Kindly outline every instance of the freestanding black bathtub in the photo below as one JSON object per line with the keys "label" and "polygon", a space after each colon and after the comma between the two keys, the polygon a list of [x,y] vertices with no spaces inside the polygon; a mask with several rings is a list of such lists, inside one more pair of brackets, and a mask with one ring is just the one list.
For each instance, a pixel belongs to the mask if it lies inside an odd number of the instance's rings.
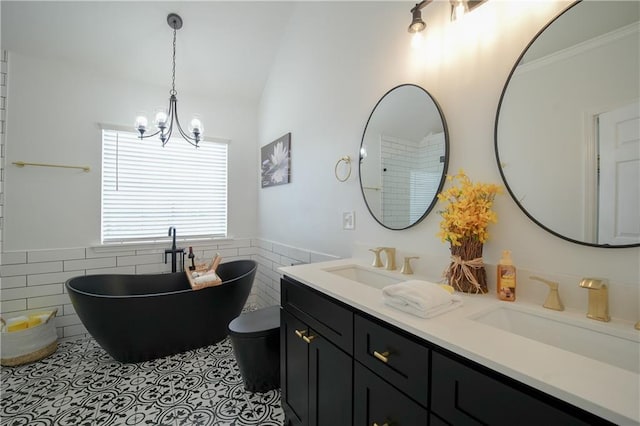
{"label": "freestanding black bathtub", "polygon": [[224,282],[217,286],[192,291],[184,272],[147,275],[93,275],[71,278],[65,284],[73,305],[84,326],[105,351],[120,362],[139,362],[157,358],[212,344],[223,340],[228,334],[228,323],[240,314],[251,290],[258,265],[252,260],[240,260],[220,264],[216,272]]}

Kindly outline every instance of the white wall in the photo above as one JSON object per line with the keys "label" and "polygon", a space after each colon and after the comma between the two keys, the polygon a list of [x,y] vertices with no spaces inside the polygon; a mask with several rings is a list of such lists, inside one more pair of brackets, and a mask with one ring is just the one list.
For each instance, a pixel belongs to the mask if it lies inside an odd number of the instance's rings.
{"label": "white wall", "polygon": [[[99,70],[84,69],[73,64],[66,64],[24,56],[10,52],[8,95],[11,106],[8,110],[6,143],[4,251],[88,247],[100,243],[101,135],[98,122],[131,127],[137,111],[146,110],[149,115],[153,108],[167,104],[169,87],[147,87],[102,75]],[[195,112],[200,113],[209,136],[232,139],[229,150],[229,234],[235,237],[250,237],[256,233],[256,216],[255,205],[257,173],[256,168],[257,109],[254,104],[220,99],[204,99],[188,93],[178,93],[180,117],[189,117]],[[91,166],[90,173],[72,170],[30,167],[19,168],[10,164],[15,161],[34,162]],[[199,176],[185,176],[185,185],[197,185]],[[177,139],[170,143],[182,143]]]}
{"label": "white wall", "polygon": [[[462,167],[473,180],[501,183],[494,153],[493,134],[496,110],[501,92],[511,68],[527,44],[548,21],[570,3],[564,2],[491,1],[484,4],[461,21],[450,23],[448,1],[428,5],[423,14],[427,22],[426,38],[421,49],[412,50],[407,28],[412,4],[395,2],[303,3],[297,6],[263,95],[259,123],[259,145],[264,145],[286,132],[292,132],[292,184],[259,190],[259,229],[261,238],[301,248],[343,256],[359,254],[358,247],[394,246],[406,253],[421,253],[415,269],[437,278],[448,263],[449,248],[436,237],[440,218],[434,211],[419,225],[404,231],[385,230],[371,218],[362,199],[356,172],[346,183],[339,183],[333,175],[333,166],[344,154],[357,158],[362,131],[371,110],[388,89],[402,83],[416,83],[427,89],[442,107],[450,133],[450,174]],[[577,279],[584,276],[606,277],[621,288],[611,306],[628,316],[639,316],[638,299],[640,249],[601,249],[572,244],[543,231],[524,215],[506,193],[496,200],[499,223],[490,227],[491,240],[485,245],[484,257],[487,264],[496,264],[503,249],[512,249],[515,264],[521,269],[520,284],[524,294],[529,286],[537,291],[537,284],[527,282],[527,271],[561,280],[561,291],[575,296],[577,306],[586,309],[587,292],[577,289]],[[341,226],[342,211],[356,211],[356,231],[342,231]]]}

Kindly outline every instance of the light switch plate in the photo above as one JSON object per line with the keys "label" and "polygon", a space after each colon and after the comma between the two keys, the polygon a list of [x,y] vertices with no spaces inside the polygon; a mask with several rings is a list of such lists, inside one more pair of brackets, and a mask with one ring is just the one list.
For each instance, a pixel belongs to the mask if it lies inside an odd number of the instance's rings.
{"label": "light switch plate", "polygon": [[349,212],[343,212],[343,221],[342,219],[343,226],[343,230],[354,230],[355,228],[355,213],[356,212],[353,211]]}

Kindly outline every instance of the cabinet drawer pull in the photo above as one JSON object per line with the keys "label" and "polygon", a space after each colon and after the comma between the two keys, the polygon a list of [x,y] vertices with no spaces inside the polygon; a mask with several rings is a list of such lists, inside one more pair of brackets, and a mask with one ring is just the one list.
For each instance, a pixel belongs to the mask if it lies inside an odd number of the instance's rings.
{"label": "cabinet drawer pull", "polygon": [[307,336],[303,336],[302,338],[305,342],[309,344],[317,336],[311,335]]}
{"label": "cabinet drawer pull", "polygon": [[391,352],[387,351],[381,353],[377,351],[374,351],[373,354],[376,358],[385,363],[389,362],[388,361],[388,358]]}
{"label": "cabinet drawer pull", "polygon": [[307,330],[297,330],[296,328],[295,333],[299,338],[304,338],[304,335],[309,331]]}
{"label": "cabinet drawer pull", "polygon": [[374,422],[372,426],[389,426],[389,423],[386,422],[381,425],[378,425],[378,423]]}

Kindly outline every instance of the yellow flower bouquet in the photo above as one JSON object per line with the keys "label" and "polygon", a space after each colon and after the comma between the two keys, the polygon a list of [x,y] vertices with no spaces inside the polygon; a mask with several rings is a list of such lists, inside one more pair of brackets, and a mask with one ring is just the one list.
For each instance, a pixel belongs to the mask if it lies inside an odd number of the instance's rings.
{"label": "yellow flower bouquet", "polygon": [[440,224],[440,230],[438,234],[442,241],[450,243],[451,257],[451,262],[444,274],[449,284],[458,290],[464,292],[487,293],[486,275],[482,258],[483,245],[489,237],[488,229],[489,223],[497,223],[497,214],[491,209],[496,195],[502,193],[502,189],[499,185],[482,183],[473,183],[461,169],[455,176],[447,176],[448,183],[456,181],[459,183],[438,194],[439,203],[446,203],[444,209],[439,212],[443,219]]}

